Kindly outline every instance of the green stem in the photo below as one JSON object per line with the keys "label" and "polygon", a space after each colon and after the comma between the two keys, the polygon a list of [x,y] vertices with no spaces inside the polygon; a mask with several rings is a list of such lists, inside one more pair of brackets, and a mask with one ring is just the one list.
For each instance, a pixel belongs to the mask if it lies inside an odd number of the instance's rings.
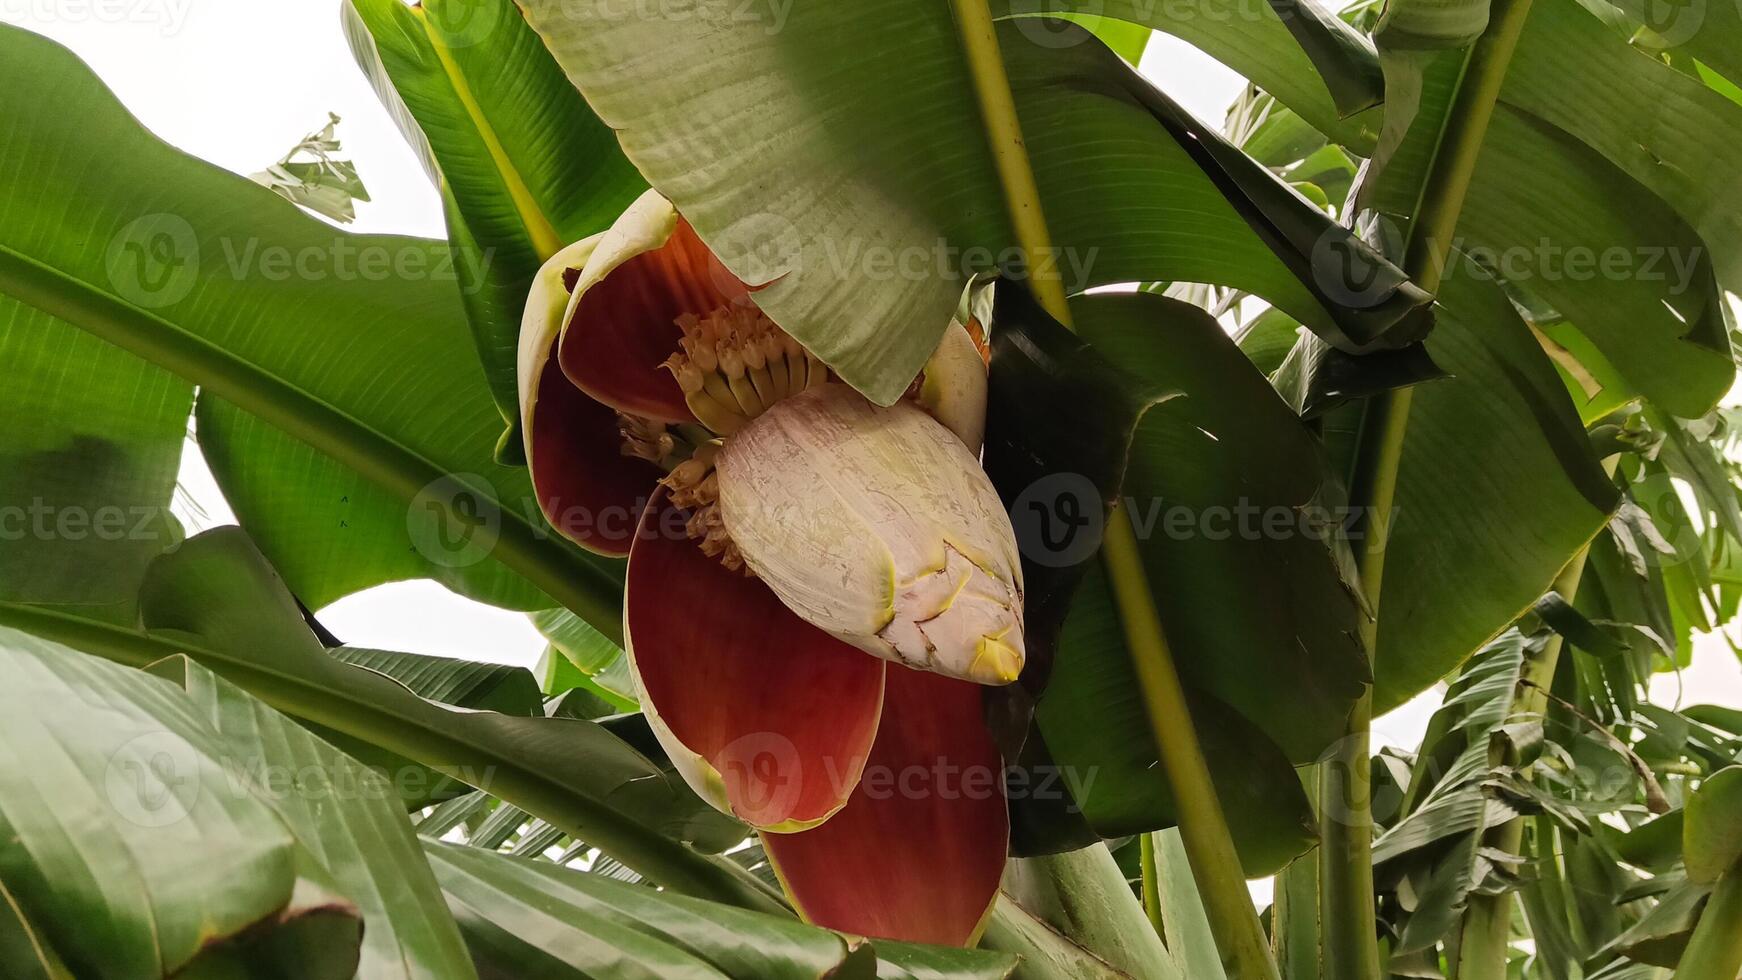
{"label": "green stem", "polygon": [[1742,862],[1725,873],[1708,900],[1675,972],[1676,980],[1733,980],[1742,974]]}
{"label": "green stem", "polygon": [[[1178,809],[1179,831],[1221,955],[1231,975],[1258,980],[1279,976],[1245,883],[1244,873],[1209,773],[1141,558],[1135,534],[1126,513],[1116,507],[1108,516],[1102,550],[1131,660],[1142,692],[1160,760]],[[953,0],[954,12],[1012,227],[1030,269],[1056,269],[1058,264],[1042,261],[1053,249],[987,0]],[[1030,280],[1038,302],[1067,328],[1072,322],[1064,287],[1056,272]]]}
{"label": "green stem", "polygon": [[0,623],[129,667],[142,668],[170,656],[186,655],[279,711],[379,746],[463,782],[477,783],[479,774],[488,774],[486,791],[597,847],[653,880],[682,893],[762,911],[785,912],[784,906],[756,879],[728,859],[707,857],[680,843],[656,834],[610,807],[578,793],[513,758],[478,751],[439,726],[417,722],[378,707],[368,699],[238,656],[33,606],[0,602]]}
{"label": "green stem", "polygon": [[[451,472],[292,383],[152,313],[132,305],[77,278],[0,245],[0,291],[96,336],[195,384],[328,455],[403,500],[410,502],[436,484],[454,480]],[[570,546],[479,487],[464,485],[499,513],[499,537],[493,555],[613,641],[621,644],[620,588],[607,574],[585,562]],[[428,495],[445,504],[452,493]]]}
{"label": "green stem", "polygon": [[1161,907],[1160,888],[1156,859],[1154,835],[1146,832],[1140,835],[1140,863],[1142,904],[1146,915],[1157,934],[1165,939],[1166,933]]}
{"label": "green stem", "polygon": [[[1321,901],[1326,975],[1344,980],[1376,980],[1380,977],[1371,858],[1372,826],[1368,761],[1372,695],[1369,690],[1351,712],[1347,736],[1321,770],[1322,837]],[[1448,263],[1458,222],[1508,66],[1529,13],[1530,0],[1495,0],[1488,27],[1472,48],[1447,114],[1405,243],[1404,272],[1422,288],[1436,293]],[[1372,617],[1362,629],[1366,648],[1376,660],[1381,588],[1397,478],[1412,399],[1411,388],[1385,392],[1370,400],[1364,417],[1351,488],[1351,500],[1367,517],[1358,565]]]}
{"label": "green stem", "polygon": [[1115,508],[1107,523],[1102,553],[1163,769],[1175,800],[1179,832],[1219,951],[1229,976],[1243,978],[1280,977],[1245,883],[1245,876],[1192,722],[1184,689],[1175,668],[1144,572],[1137,540],[1123,511]]}

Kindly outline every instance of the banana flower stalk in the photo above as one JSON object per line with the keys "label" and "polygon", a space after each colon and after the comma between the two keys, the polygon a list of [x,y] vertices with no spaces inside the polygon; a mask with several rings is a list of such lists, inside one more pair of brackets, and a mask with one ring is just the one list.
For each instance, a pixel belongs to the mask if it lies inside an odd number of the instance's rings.
{"label": "banana flower stalk", "polygon": [[997,891],[1009,834],[1000,755],[982,719],[980,685],[1009,684],[1023,667],[1022,584],[1012,525],[977,460],[985,398],[985,365],[968,333],[956,323],[906,398],[889,408],[871,404],[759,312],[751,289],[727,272],[667,201],[650,190],[604,232],[558,252],[537,275],[522,325],[518,367],[522,422],[535,493],[551,526],[588,550],[628,557],[623,630],[643,709],[678,771],[702,797],[761,831],[766,852],[800,915],[821,925],[870,936],[962,945],[977,940]]}

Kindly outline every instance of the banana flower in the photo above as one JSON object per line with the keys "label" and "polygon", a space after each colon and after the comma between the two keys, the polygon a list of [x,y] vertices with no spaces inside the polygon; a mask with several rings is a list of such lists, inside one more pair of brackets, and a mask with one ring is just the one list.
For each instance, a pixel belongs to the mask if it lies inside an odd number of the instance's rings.
{"label": "banana flower", "polygon": [[977,460],[985,396],[985,364],[968,333],[956,323],[907,397],[889,408],[873,405],[760,313],[751,290],[725,270],[667,201],[650,190],[605,231],[555,254],[534,281],[521,331],[519,382],[523,429],[535,493],[552,527],[593,552],[628,556],[623,630],[643,709],[678,771],[703,798],[763,832],[764,848],[800,914],[818,924],[864,935],[960,945],[976,940],[996,894],[1009,834],[1000,756],[983,722],[979,685],[1010,683],[1023,667],[1022,584],[1012,525]]}

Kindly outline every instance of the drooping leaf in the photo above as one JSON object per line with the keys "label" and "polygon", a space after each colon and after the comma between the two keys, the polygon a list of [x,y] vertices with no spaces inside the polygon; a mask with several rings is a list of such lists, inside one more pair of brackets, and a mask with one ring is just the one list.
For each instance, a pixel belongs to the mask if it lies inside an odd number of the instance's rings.
{"label": "drooping leaf", "polygon": [[367,740],[516,802],[499,782],[510,777],[530,780],[539,802],[563,800],[563,812],[547,814],[570,832],[629,861],[640,847],[667,854],[675,844],[665,834],[720,849],[742,839],[743,830],[666,777],[647,758],[591,722],[452,710],[418,697],[387,676],[331,658],[304,626],[281,582],[240,531],[229,527],[200,535],[154,565],[141,599],[142,623],[152,631],[176,631],[231,659],[208,666],[283,710]]}
{"label": "drooping leaf", "polygon": [[[553,538],[537,538],[541,525],[524,472],[490,462],[500,423],[467,338],[449,249],[437,241],[343,234],[239,176],[225,174],[164,145],[144,130],[76,57],[46,39],[10,27],[0,30],[0,105],[17,134],[0,152],[9,178],[0,189],[8,219],[0,233],[0,290],[202,384],[197,434],[226,498],[308,605],[317,607],[356,590],[396,579],[429,576],[475,597],[527,608],[548,608],[550,600],[490,556],[540,554],[566,573],[542,575],[543,590],[611,622],[619,590],[611,572]],[[113,160],[126,158],[132,180],[112,180]],[[236,399],[270,419],[235,408]]]}
{"label": "drooping leaf", "polygon": [[345,663],[372,670],[392,678],[426,699],[476,710],[492,711],[513,715],[530,715],[542,712],[542,700],[536,681],[525,668],[440,657],[345,646],[332,649],[329,654]]}
{"label": "drooping leaf", "polygon": [[[0,628],[0,660],[4,765],[0,765],[0,869],[11,922],[25,922],[47,948],[32,958],[40,971],[62,962],[82,978],[163,977],[247,946],[256,971],[236,975],[342,979],[355,973],[361,929],[357,908],[331,889],[327,872],[261,794],[237,786],[227,765],[228,746],[190,699],[172,684],[9,629]],[[14,970],[17,945],[8,943],[8,974]]]}
{"label": "drooping leaf", "polygon": [[[675,204],[730,271],[759,289],[756,304],[850,381],[880,402],[897,398],[935,346],[970,274],[1013,263],[1060,275],[1072,291],[1100,283],[1165,279],[1217,283],[1257,292],[1316,328],[1366,344],[1418,309],[1420,298],[1401,288],[1393,299],[1358,311],[1323,294],[1302,244],[1344,237],[1334,224],[1266,173],[1238,172],[1211,131],[1185,136],[1188,118],[1098,43],[1075,43],[1067,27],[1060,45],[1026,44],[1016,22],[999,30],[1057,255],[1024,258],[1006,251],[1011,241],[955,26],[947,9],[919,1],[875,9],[836,4],[792,7],[776,31],[753,15],[721,25],[700,17],[668,21],[609,17],[603,10],[542,0],[527,5],[528,19],[652,183]],[[755,113],[744,113],[742,91],[712,83],[719,77],[737,77],[757,92]]]}
{"label": "drooping leaf", "polygon": [[[1293,5],[1283,4],[1254,7],[1227,0],[1199,0],[1173,5],[1136,0],[1111,0],[1095,5],[1103,16],[1139,23],[1173,35],[1194,45],[1273,95],[1321,133],[1358,150],[1369,149],[1379,133],[1380,111],[1374,108],[1344,117],[1346,110],[1379,94],[1372,52],[1344,30],[1323,25],[1328,35],[1324,60],[1311,58],[1279,14]],[[1026,0],[1009,0],[994,9],[1017,16],[1034,9]],[[1321,75],[1320,66],[1338,64]]]}
{"label": "drooping leaf", "polygon": [[388,779],[361,766],[293,721],[183,656],[152,666],[151,672],[169,679],[184,691],[196,716],[207,723],[220,741],[230,777],[266,802],[296,838],[327,869],[338,889],[353,901],[365,923],[358,975],[384,978],[474,978],[461,937],[428,868],[395,789]]}
{"label": "drooping leaf", "polygon": [[[887,953],[891,967],[911,963],[919,976],[999,977],[1008,973],[1012,960],[990,953],[938,950],[854,939],[778,917],[731,909],[542,862],[521,860],[484,849],[432,842],[424,846],[482,970],[488,976],[689,978],[696,977],[776,980],[780,978],[902,976],[899,972],[886,973],[879,959]],[[933,974],[922,969],[928,962],[950,965]]]}
{"label": "drooping leaf", "polygon": [[[1471,258],[1450,263],[1447,280],[1483,275],[1483,265],[1536,294],[1573,323],[1619,369],[1635,389],[1669,412],[1687,417],[1703,415],[1729,386],[1733,373],[1711,255],[1699,236],[1705,229],[1681,216],[1633,173],[1538,112],[1548,110],[1519,94],[1519,78],[1532,79],[1532,69],[1511,72],[1488,130],[1459,222],[1460,250]],[[1412,212],[1462,65],[1456,51],[1435,57],[1423,72],[1419,111],[1381,173],[1363,189],[1365,203],[1393,216]],[[1513,66],[1527,66],[1538,35],[1548,32],[1543,43],[1564,45],[1561,56],[1601,62],[1606,56],[1578,36],[1557,36],[1554,29],[1563,18],[1589,18],[1573,0],[1555,0],[1534,9]],[[1588,88],[1613,89],[1609,79],[1568,86],[1563,73],[1552,75],[1557,100]],[[1627,127],[1650,129],[1656,117],[1635,114]]]}
{"label": "drooping leaf", "polygon": [[[1628,44],[1575,0],[1557,0],[1533,7],[1503,92],[1508,102],[1579,139],[1673,209],[1706,245],[1718,280],[1733,290],[1742,278],[1742,200],[1732,183],[1708,177],[1742,167],[1742,107],[1703,83]],[[1706,31],[1737,24],[1734,8],[1718,12]],[[1708,341],[1724,334],[1703,334]]]}
{"label": "drooping leaf", "polygon": [[[460,708],[526,716],[544,713],[540,689],[526,669],[454,659],[340,646],[328,652],[339,661],[380,673],[402,684],[418,697]],[[347,754],[375,770],[387,774],[408,809],[414,810],[471,792],[470,785],[368,741],[310,722],[311,728]]]}
{"label": "drooping leaf", "polygon": [[0,296],[0,363],[6,364],[8,382],[0,388],[0,414],[10,421],[0,436],[0,507],[5,510],[4,546],[0,548],[0,600],[47,605],[119,623],[132,623],[138,586],[147,563],[181,539],[181,527],[169,511],[192,402],[190,385],[37,309]]}
{"label": "drooping leaf", "polygon": [[1615,491],[1593,454],[1575,410],[1544,352],[1493,283],[1459,276],[1442,284],[1440,322],[1426,344],[1431,357],[1452,376],[1416,390],[1402,458],[1385,572],[1385,611],[1380,620],[1373,709],[1382,713],[1425,690],[1506,627],[1546,591],[1563,564],[1601,529],[1616,501]]}
{"label": "drooping leaf", "polygon": [[[1275,870],[1311,840],[1309,811],[1289,761],[1295,753],[1310,760],[1333,736],[1366,674],[1354,634],[1357,603],[1343,585],[1333,548],[1300,522],[1300,509],[1335,497],[1315,442],[1216,323],[1201,311],[1155,294],[1084,297],[1073,305],[1082,337],[1077,339],[1011,292],[994,315],[992,389],[986,466],[1015,514],[1037,644],[1045,642],[1080,580],[1037,711],[1041,732],[1091,825],[1108,837],[1169,825],[1172,812],[1109,593],[1094,562],[1106,503],[1123,496],[1139,529],[1153,588],[1184,678],[1198,693],[1199,727],[1212,767],[1250,871]],[[1256,614],[1250,595],[1290,595]],[[1295,678],[1285,684],[1250,684],[1258,676]],[[1170,389],[1186,396],[1146,407]]]}

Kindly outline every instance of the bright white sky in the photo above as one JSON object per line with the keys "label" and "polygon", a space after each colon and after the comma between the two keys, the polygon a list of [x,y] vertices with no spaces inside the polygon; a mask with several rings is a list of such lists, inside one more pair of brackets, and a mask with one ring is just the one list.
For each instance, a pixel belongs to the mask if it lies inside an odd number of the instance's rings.
{"label": "bright white sky", "polygon": [[[438,195],[354,64],[339,27],[339,4],[333,0],[0,0],[0,20],[56,38],[84,58],[144,123],[167,142],[243,175],[274,162],[305,134],[324,125],[329,110],[342,116],[339,135],[374,199],[359,205],[354,230],[443,236]],[[429,582],[387,585],[340,601],[319,612],[324,624],[349,643],[532,666],[545,645],[524,617],[464,600]],[[1143,59],[1143,72],[1199,117],[1217,123],[1244,83],[1240,77],[1185,43],[1157,34]],[[1665,704],[1713,702],[1742,707],[1742,667],[1720,638],[1712,635],[1698,645],[1694,666],[1680,677],[1664,675],[1653,683],[1653,699]],[[181,506],[180,514],[194,530],[235,521],[203,464],[191,451],[182,482],[195,507]],[[1439,696],[1431,692],[1375,722],[1375,744],[1414,747]]]}

